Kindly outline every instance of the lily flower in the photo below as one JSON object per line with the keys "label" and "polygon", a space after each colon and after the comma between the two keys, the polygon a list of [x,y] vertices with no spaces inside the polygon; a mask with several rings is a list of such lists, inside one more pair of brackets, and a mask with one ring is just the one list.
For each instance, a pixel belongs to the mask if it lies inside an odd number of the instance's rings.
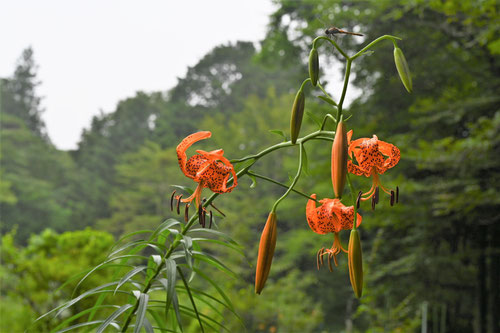
{"label": "lily flower", "polygon": [[[228,159],[223,156],[224,152],[222,149],[219,149],[208,152],[201,150],[195,151],[199,154],[191,156],[188,160],[185,151],[193,144],[198,141],[211,137],[211,132],[207,131],[203,131],[189,135],[178,145],[176,149],[179,165],[183,173],[194,181],[199,184],[193,194],[189,197],[180,201],[185,202],[190,202],[195,199],[197,207],[200,207],[202,188],[208,188],[214,192],[219,193],[227,193],[232,191],[237,185],[237,177],[233,166]],[[226,184],[231,174],[233,177],[233,183],[229,188]]]}
{"label": "lily flower", "polygon": [[[323,261],[323,256],[328,254],[328,262],[330,270],[332,270],[331,263],[332,257],[336,266],[338,265],[336,256],[342,251],[347,253],[348,251],[343,248],[339,236],[339,232],[342,230],[349,230],[353,228],[354,214],[354,206],[348,207],[344,206],[339,199],[328,199],[326,198],[319,201],[322,204],[316,208],[316,194],[312,194],[310,199],[307,204],[306,209],[306,215],[309,226],[315,232],[319,234],[326,234],[330,232],[334,233],[334,241],[332,247],[329,249],[322,248],[318,251],[317,258],[318,270]],[[357,217],[357,226],[359,226],[362,220],[362,217],[358,212]]]}
{"label": "lily flower", "polygon": [[[372,203],[372,209],[378,201],[378,196],[379,188],[391,196],[391,205],[393,205],[395,199],[398,203],[399,188],[396,188],[396,192],[385,187],[381,183],[379,176],[389,169],[395,166],[400,160],[400,150],[394,145],[379,140],[375,134],[372,138],[363,138],[357,139],[351,142],[352,130],[347,133],[349,147],[348,154],[353,160],[348,160],[347,168],[350,173],[360,176],[372,177],[373,181],[372,186],[369,191],[361,194],[360,199],[364,201],[373,198]],[[352,163],[355,160],[357,164]]]}

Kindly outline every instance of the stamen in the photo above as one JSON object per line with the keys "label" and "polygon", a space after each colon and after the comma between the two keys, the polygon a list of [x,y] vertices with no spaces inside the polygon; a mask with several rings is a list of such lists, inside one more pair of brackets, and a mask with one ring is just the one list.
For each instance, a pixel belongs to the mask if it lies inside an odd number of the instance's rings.
{"label": "stamen", "polygon": [[209,229],[211,229],[213,220],[213,213],[214,212],[210,211],[210,216]]}
{"label": "stamen", "polygon": [[375,192],[374,196],[375,204],[378,204],[379,202],[379,187],[377,187],[379,186],[375,187]]}
{"label": "stamen", "polygon": [[360,202],[362,195],[362,191],[359,191],[356,202],[356,206],[358,210],[360,207]]}
{"label": "stamen", "polygon": [[400,187],[396,186],[396,203],[400,202],[399,201],[399,188]]}
{"label": "stamen", "polygon": [[206,211],[204,208],[202,211],[202,224],[203,222],[202,227],[205,228],[206,226]]}
{"label": "stamen", "polygon": [[317,268],[319,271],[320,267],[320,254],[321,250],[322,249],[318,250],[317,255]]}
{"label": "stamen", "polygon": [[333,268],[331,264],[331,257],[334,255],[330,253],[328,255],[328,265],[330,272],[333,272]]}
{"label": "stamen", "polygon": [[199,224],[202,225],[203,228],[202,218],[203,206],[200,204],[198,207],[198,214]]}
{"label": "stamen", "polygon": [[190,203],[186,204],[185,208],[184,217],[186,223],[188,222],[189,214],[189,210],[190,204],[188,204]]}
{"label": "stamen", "polygon": [[321,265],[324,265],[324,257],[323,259],[324,251],[325,251],[324,247],[320,249],[321,253],[320,255]]}
{"label": "stamen", "polygon": [[177,205],[176,210],[177,208],[177,213],[179,216],[180,212],[180,203],[183,195],[182,194],[177,197],[175,198],[179,201],[177,201]]}
{"label": "stamen", "polygon": [[176,191],[175,189],[172,193],[170,201],[170,206],[172,212],[173,210],[173,202]]}
{"label": "stamen", "polygon": [[375,209],[376,202],[374,197],[372,197],[371,204],[372,210],[376,210]]}
{"label": "stamen", "polygon": [[226,215],[220,210],[211,202],[210,205],[216,210],[224,217],[226,217]]}
{"label": "stamen", "polygon": [[392,190],[391,190],[390,205],[392,206],[394,205],[395,195],[394,191]]}
{"label": "stamen", "polygon": [[334,260],[335,266],[338,266],[338,262],[336,256],[336,254],[334,254],[332,255]]}

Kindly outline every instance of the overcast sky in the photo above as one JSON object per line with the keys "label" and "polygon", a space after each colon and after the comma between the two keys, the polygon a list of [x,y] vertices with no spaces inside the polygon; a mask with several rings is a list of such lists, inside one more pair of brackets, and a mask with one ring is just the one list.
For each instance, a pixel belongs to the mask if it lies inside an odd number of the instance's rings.
{"label": "overcast sky", "polygon": [[13,0],[0,2],[0,77],[12,76],[16,62],[25,47],[32,46],[39,69],[38,76],[42,83],[37,93],[44,97],[43,104],[45,111],[43,118],[46,123],[51,140],[60,149],[76,149],[83,127],[89,127],[92,116],[102,111],[111,113],[119,100],[133,96],[137,90],[148,91],[168,90],[176,84],[177,78],[185,76],[188,66],[192,66],[214,47],[220,44],[238,40],[258,41],[264,38],[269,15],[275,10],[270,0],[237,1],[233,0],[195,1],[150,0],[140,1],[118,0],[87,0],[83,1],[53,0]]}

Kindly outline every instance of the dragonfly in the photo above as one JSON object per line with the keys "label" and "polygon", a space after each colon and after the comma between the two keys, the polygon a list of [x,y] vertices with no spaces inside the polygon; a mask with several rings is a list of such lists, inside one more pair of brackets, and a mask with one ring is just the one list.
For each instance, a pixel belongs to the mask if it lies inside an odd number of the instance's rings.
{"label": "dragonfly", "polygon": [[325,34],[330,37],[333,37],[337,34],[346,34],[358,36],[363,36],[363,34],[351,32],[340,29],[336,27],[331,27],[325,30]]}

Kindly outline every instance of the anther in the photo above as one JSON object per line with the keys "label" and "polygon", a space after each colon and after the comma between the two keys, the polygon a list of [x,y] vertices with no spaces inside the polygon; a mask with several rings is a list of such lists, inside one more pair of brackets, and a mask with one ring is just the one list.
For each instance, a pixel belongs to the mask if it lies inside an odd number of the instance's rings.
{"label": "anther", "polygon": [[213,213],[214,212],[210,211],[210,216],[209,225],[209,229],[211,229],[213,220]]}
{"label": "anther", "polygon": [[202,217],[203,207],[201,203],[198,207],[198,214],[199,224],[203,226],[202,219]]}
{"label": "anther", "polygon": [[392,206],[394,205],[395,195],[394,191],[392,190],[391,190],[390,205]]}
{"label": "anther", "polygon": [[202,227],[205,228],[206,226],[206,211],[207,210],[203,209],[202,214]]}
{"label": "anther", "polygon": [[400,202],[399,201],[399,187],[396,187],[396,203]]}
{"label": "anther", "polygon": [[317,268],[319,271],[320,267],[320,252],[321,250],[322,249],[318,250],[317,255]]}
{"label": "anther", "polygon": [[189,202],[187,205],[186,203],[184,215],[185,222],[188,222],[189,213],[189,209],[190,205]]}
{"label": "anther", "polygon": [[325,264],[324,263],[324,259],[323,257],[325,249],[323,248],[321,248],[320,251],[321,251],[320,256],[321,265]]}
{"label": "anther", "polygon": [[183,195],[182,194],[177,197],[175,198],[178,200],[177,203],[177,213],[179,216],[180,212],[180,203]]}
{"label": "anther", "polygon": [[372,210],[375,210],[376,201],[374,196],[373,198],[372,196],[371,204]]}
{"label": "anther", "polygon": [[375,201],[375,204],[378,204],[379,202],[379,187],[377,186],[376,185],[374,197]]}
{"label": "anther", "polygon": [[176,191],[175,189],[172,193],[170,201],[170,206],[172,212],[173,210],[173,202]]}
{"label": "anther", "polygon": [[334,260],[335,266],[338,266],[338,262],[336,256],[336,254],[334,254],[332,255]]}
{"label": "anther", "polygon": [[359,191],[356,202],[356,206],[358,210],[360,207],[360,202],[362,195],[362,191]]}
{"label": "anther", "polygon": [[331,259],[333,255],[334,254],[329,253],[328,256],[328,265],[330,272],[333,272],[333,268],[331,264]]}

